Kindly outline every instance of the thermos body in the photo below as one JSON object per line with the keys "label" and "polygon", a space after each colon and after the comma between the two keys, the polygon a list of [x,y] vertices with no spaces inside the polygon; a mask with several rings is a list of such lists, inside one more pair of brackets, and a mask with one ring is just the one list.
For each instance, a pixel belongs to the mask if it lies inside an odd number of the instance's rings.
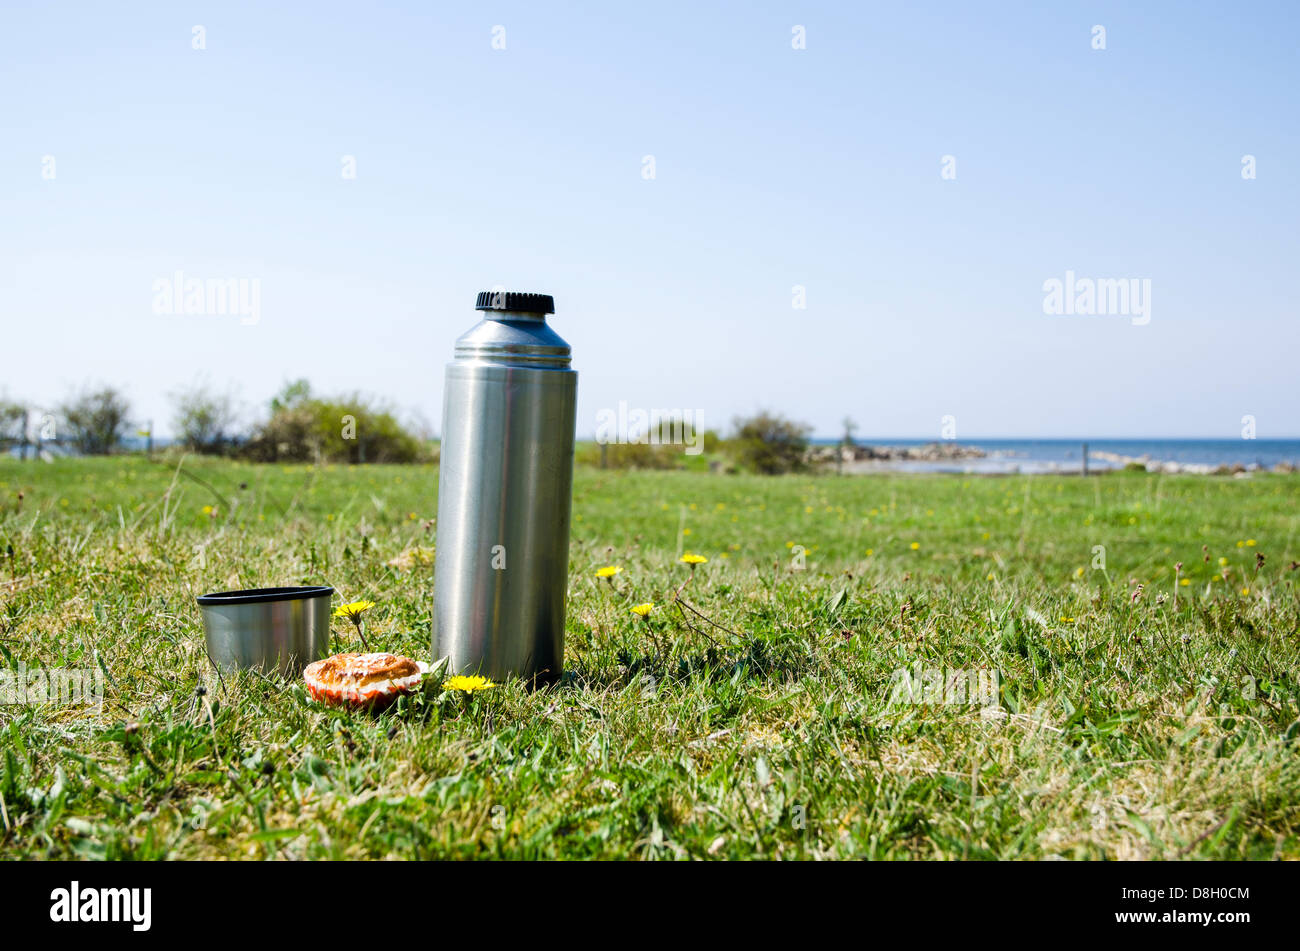
{"label": "thermos body", "polygon": [[570,347],[546,324],[545,315],[554,307],[545,295],[487,293],[478,296],[485,319],[458,340],[455,360],[446,368],[437,515],[433,657],[448,657],[450,673],[483,675],[497,682],[514,675],[539,684],[557,680],[562,672],[576,405],[577,374],[570,367]]}

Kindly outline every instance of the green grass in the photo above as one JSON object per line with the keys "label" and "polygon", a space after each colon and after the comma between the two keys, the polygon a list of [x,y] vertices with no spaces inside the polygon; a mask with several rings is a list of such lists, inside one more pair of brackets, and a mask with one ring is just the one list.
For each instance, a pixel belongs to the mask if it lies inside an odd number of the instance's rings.
{"label": "green grass", "polygon": [[[585,857],[618,858],[1300,858],[1300,642],[1295,570],[1300,478],[1262,474],[1246,480],[1118,473],[1095,478],[898,476],[757,478],[692,472],[616,473],[580,468],[576,477],[565,678],[557,688],[532,693],[512,683],[466,704],[433,688],[376,716],[327,710],[310,703],[300,685],[253,673],[217,679],[206,660],[195,595],[211,589],[328,582],[346,599],[371,598],[371,645],[427,658],[433,586],[431,565],[389,566],[404,549],[435,545],[436,467],[257,467],[190,458],[183,464],[119,458],[35,463],[0,460],[0,652],[7,667],[103,668],[107,680],[103,709],[47,704],[0,706],[0,853],[7,857],[182,858]],[[998,705],[891,703],[891,676],[912,667],[998,671]],[[694,574],[676,559],[685,550],[710,557]],[[607,563],[624,567],[611,586],[593,577]],[[646,624],[628,610],[643,600],[658,605]],[[690,577],[681,595],[699,614],[671,605],[673,592]],[[1094,568],[1094,546],[1105,546],[1105,569]],[[339,620],[337,645],[354,643]]]}

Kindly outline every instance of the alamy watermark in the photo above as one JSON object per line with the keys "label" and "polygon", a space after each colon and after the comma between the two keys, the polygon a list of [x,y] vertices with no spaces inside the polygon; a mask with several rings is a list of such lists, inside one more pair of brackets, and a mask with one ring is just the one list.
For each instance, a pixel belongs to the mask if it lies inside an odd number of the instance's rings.
{"label": "alamy watermark", "polygon": [[1147,278],[1078,278],[1072,270],[1066,270],[1065,279],[1051,278],[1043,282],[1043,313],[1056,316],[1130,316],[1134,325],[1147,325],[1151,318],[1151,280]]}
{"label": "alamy watermark", "polygon": [[898,668],[891,674],[890,705],[913,704],[950,704],[988,706],[999,706],[1001,680],[999,671],[985,668],[961,669],[922,666],[918,660],[909,668]]}
{"label": "alamy watermark", "polygon": [[153,313],[157,315],[210,316],[239,316],[244,325],[256,325],[260,320],[260,278],[229,278],[203,279],[187,276],[181,271],[177,271],[169,278],[156,278],[153,283]]}
{"label": "alamy watermark", "polygon": [[130,923],[134,932],[145,932],[151,929],[152,888],[126,887],[121,888],[81,886],[78,880],[73,880],[68,888],[57,888],[51,891],[49,918],[54,923]]}
{"label": "alamy watermark", "polygon": [[102,711],[104,692],[104,674],[101,668],[28,668],[24,662],[19,662],[16,668],[0,668],[0,705],[21,705],[54,704],[64,706],[83,705],[95,707],[97,711]]}
{"label": "alamy watermark", "polygon": [[597,412],[596,443],[601,444],[683,445],[685,454],[698,456],[703,450],[703,431],[700,425],[702,411],[686,409],[655,409],[629,408],[627,401],[620,401],[617,409],[603,408]]}

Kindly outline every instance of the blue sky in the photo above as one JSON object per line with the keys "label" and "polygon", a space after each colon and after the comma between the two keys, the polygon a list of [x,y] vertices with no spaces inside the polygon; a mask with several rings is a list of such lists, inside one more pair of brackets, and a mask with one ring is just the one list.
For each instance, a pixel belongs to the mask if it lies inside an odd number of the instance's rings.
{"label": "blue sky", "polygon": [[[306,375],[321,392],[366,391],[438,423],[443,370],[455,338],[474,322],[473,295],[494,285],[553,294],[580,373],[579,434],[591,434],[602,407],[697,409],[710,427],[765,406],[834,434],[847,413],[866,437],[938,437],[943,416],[955,416],[958,436],[1239,436],[1242,415],[1255,415],[1260,439],[1300,435],[1295,406],[1300,185],[1295,5],[1071,3],[475,4],[35,4],[8,1],[0,15],[0,348],[0,389],[49,404],[91,380],[123,385],[140,417],[168,430],[169,393],[196,380],[237,390],[253,416],[284,380]],[[1150,280],[1150,318],[1045,315],[1043,283],[1066,276]],[[154,313],[154,282],[180,271],[189,278],[257,280],[260,318]],[[791,49],[793,26],[806,27],[806,50]],[[1255,155],[1257,178],[1242,179],[1242,156]],[[1106,50],[1092,49],[1093,25],[1106,27]],[[943,156],[956,157],[956,179],[941,178]],[[791,306],[794,286],[806,288],[806,309]],[[342,177],[343,156],[355,156],[355,179]],[[505,50],[491,47],[496,25],[505,27]],[[193,26],[203,26],[205,49],[192,48]]]}

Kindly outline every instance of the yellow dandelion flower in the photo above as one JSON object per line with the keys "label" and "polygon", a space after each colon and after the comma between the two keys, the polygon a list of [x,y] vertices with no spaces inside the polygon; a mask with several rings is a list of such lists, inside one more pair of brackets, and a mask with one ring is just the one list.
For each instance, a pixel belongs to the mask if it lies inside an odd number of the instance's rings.
{"label": "yellow dandelion flower", "polygon": [[202,508],[202,513],[205,515],[211,516],[216,512],[215,508],[211,505],[204,505]]}
{"label": "yellow dandelion flower", "polygon": [[865,554],[866,552],[866,556],[871,557],[874,553],[874,549],[870,548],[867,548]]}
{"label": "yellow dandelion flower", "polygon": [[989,573],[986,577],[986,581],[991,581],[995,580],[995,576],[993,573]]}
{"label": "yellow dandelion flower", "polygon": [[1240,592],[1242,596],[1248,596],[1251,590],[1247,587],[1243,587]]}
{"label": "yellow dandelion flower", "polygon": [[1085,568],[1081,566],[1076,568],[1075,575],[1076,578],[1080,578],[1084,576],[1085,572]]}
{"label": "yellow dandelion flower", "polygon": [[916,551],[920,549],[920,542],[913,542],[909,545],[911,550]]}
{"label": "yellow dandelion flower", "polygon": [[707,557],[691,553],[686,553],[681,557],[680,561],[694,568],[694,566],[708,562]]}
{"label": "yellow dandelion flower", "polygon": [[332,613],[335,618],[347,617],[354,620],[366,611],[375,606],[375,602],[367,600],[362,600],[341,605]]}
{"label": "yellow dandelion flower", "polygon": [[636,605],[631,608],[631,612],[643,618],[647,616],[652,612],[654,605],[650,602],[640,604]]}
{"label": "yellow dandelion flower", "polygon": [[1181,587],[1182,586],[1185,587],[1190,586],[1190,579],[1184,578],[1179,581]]}
{"label": "yellow dandelion flower", "polygon": [[493,688],[497,685],[487,678],[480,676],[466,676],[458,675],[450,678],[442,684],[442,689],[461,691],[468,694]]}
{"label": "yellow dandelion flower", "polygon": [[1228,563],[1228,559],[1225,557],[1220,557],[1218,560],[1218,564],[1221,566],[1226,566]]}
{"label": "yellow dandelion flower", "polygon": [[1238,540],[1236,543],[1236,547],[1241,548],[1245,546],[1245,541],[1243,540]]}
{"label": "yellow dandelion flower", "polygon": [[1245,543],[1247,547],[1254,547],[1257,543],[1255,539],[1251,538],[1252,539],[1247,539]]}
{"label": "yellow dandelion flower", "polygon": [[1221,580],[1221,575],[1216,574],[1211,577],[1211,582],[1216,582]]}
{"label": "yellow dandelion flower", "polygon": [[623,570],[621,566],[606,566],[598,569],[595,573],[598,578],[609,579],[621,572]]}

